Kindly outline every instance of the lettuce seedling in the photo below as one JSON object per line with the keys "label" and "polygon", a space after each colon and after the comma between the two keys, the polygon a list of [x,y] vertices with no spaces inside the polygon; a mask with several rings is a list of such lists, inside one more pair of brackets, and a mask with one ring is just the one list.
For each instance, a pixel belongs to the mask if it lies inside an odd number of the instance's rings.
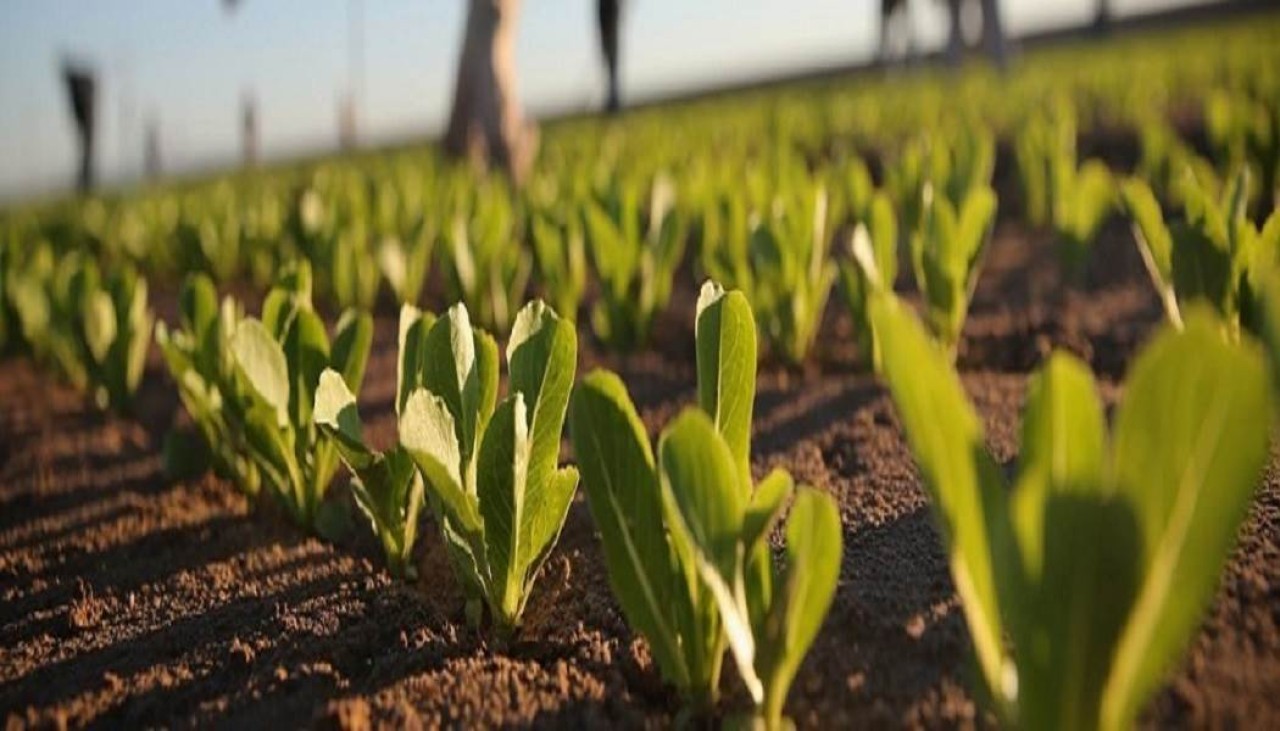
{"label": "lettuce seedling", "polygon": [[183,405],[200,435],[210,464],[193,463],[191,450],[170,449],[166,453],[166,469],[172,474],[189,474],[211,466],[220,477],[229,480],[251,499],[259,494],[261,478],[250,453],[242,423],[244,406],[249,401],[234,378],[230,335],[244,315],[234,298],[226,297],[219,306],[215,285],[208,274],[196,273],[187,277],[179,293],[179,327],[171,331],[163,320],[156,324],[155,337]]}
{"label": "lettuce seedling", "polygon": [[552,213],[531,215],[531,236],[539,282],[557,313],[571,322],[576,322],[578,309],[587,284],[587,268],[585,246],[581,223],[576,216],[566,216],[567,221]]}
{"label": "lettuce seedling", "polygon": [[[369,315],[346,311],[337,322],[332,345],[320,318],[311,307],[310,267],[302,262],[286,271],[264,301],[261,319],[239,316],[228,299],[214,322],[211,290],[198,284],[190,293],[189,329],[175,335],[162,330],[158,337],[185,403],[216,454],[222,452],[215,439],[231,434],[239,453],[225,454],[220,467],[240,476],[236,481],[246,492],[264,488],[299,526],[323,532],[330,530],[329,515],[321,513],[322,501],[339,461],[333,444],[312,422],[312,410],[321,372],[330,367],[339,372],[350,390],[359,389],[372,339],[372,322]],[[252,470],[242,469],[241,459],[252,465]],[[225,349],[225,357],[215,351]]]}
{"label": "lettuce seedling", "polygon": [[632,349],[647,341],[654,317],[668,303],[675,271],[683,256],[687,231],[685,220],[674,208],[674,191],[670,180],[660,176],[654,180],[650,192],[646,224],[642,218],[636,185],[619,185],[599,202],[589,200],[582,211],[590,260],[600,285],[600,297],[592,313],[592,327],[598,338],[609,347],[620,350]]}
{"label": "lettuce seedling", "polygon": [[414,304],[418,301],[430,270],[430,265],[434,251],[435,233],[424,215],[416,223],[407,239],[394,235],[387,235],[382,238],[377,250],[377,262],[383,278],[398,302],[402,304]]}
{"label": "lettuce seedling", "polygon": [[87,289],[79,294],[83,316],[83,337],[90,357],[87,368],[95,400],[99,407],[122,411],[128,408],[141,380],[148,346],[151,341],[154,318],[148,304],[146,280],[129,265],[122,265],[109,275],[103,288]]}
{"label": "lettuce seedling", "polygon": [[1022,181],[1027,218],[1034,225],[1052,227],[1064,269],[1070,278],[1077,279],[1081,276],[1090,250],[1100,228],[1113,206],[1115,185],[1108,167],[1100,160],[1090,159],[1078,165],[1077,156],[1075,111],[1068,103],[1055,105],[1053,114],[1035,117],[1027,123],[1018,139],[1015,155]]}
{"label": "lettuce seedling", "polygon": [[885,290],[892,292],[898,269],[898,231],[896,218],[891,200],[882,192],[876,192],[871,197],[865,213],[860,216],[851,239],[848,257],[840,259],[840,289],[852,315],[855,336],[861,355],[876,373],[880,371],[880,357],[872,322],[869,316],[869,301],[875,293]]}
{"label": "lettuce seedling", "polygon": [[989,187],[978,188],[969,194],[957,210],[946,197],[935,195],[932,186],[926,185],[922,198],[922,217],[920,229],[911,239],[911,250],[916,282],[926,305],[927,318],[933,332],[953,361],[972,294],[976,286],[984,252],[991,236],[997,204],[996,195]]}
{"label": "lettuce seedling", "polygon": [[887,382],[934,508],[985,685],[1006,724],[1030,728],[1129,728],[1196,630],[1249,505],[1267,453],[1271,410],[1266,361],[1255,345],[1229,343],[1220,337],[1220,325],[1209,312],[1192,308],[1181,332],[1170,328],[1159,333],[1134,362],[1109,438],[1102,404],[1087,366],[1067,354],[1055,353],[1028,386],[1019,469],[1011,490],[985,446],[982,426],[953,368],[927,338],[913,315],[890,296],[873,301],[873,316],[879,327]]}
{"label": "lettuce seedling", "polygon": [[400,444],[422,473],[465,595],[468,620],[475,626],[486,606],[498,636],[506,638],[518,629],[528,596],[542,566],[558,538],[577,485],[578,472],[571,467],[557,468],[563,424],[576,368],[577,342],[574,327],[537,299],[517,313],[507,348],[509,395],[498,404],[498,346],[487,333],[473,329],[466,306],[458,303],[433,323],[402,323],[398,402]]}
{"label": "lettuce seedling", "polygon": [[600,530],[610,582],[628,620],[648,641],[663,676],[697,705],[715,702],[724,650],[732,646],[739,671],[757,707],[755,716],[768,728],[780,728],[786,692],[830,605],[838,576],[841,552],[840,520],[833,500],[811,488],[800,488],[786,529],[788,562],[782,572],[774,568],[767,540],[793,492],[792,478],[778,469],[753,488],[750,471],[750,429],[755,389],[755,326],[746,297],[708,282],[700,295],[696,327],[699,408],[686,409],[659,437],[656,461],[641,422],[620,378],[606,371],[594,371],[580,384],[573,402],[571,432],[593,516]]}
{"label": "lettuce seedling", "polygon": [[130,264],[119,264],[104,276],[96,260],[81,251],[66,252],[55,263],[51,245],[41,241],[22,263],[5,272],[6,308],[12,308],[21,337],[36,358],[49,363],[75,388],[91,395],[98,408],[127,412],[141,379],[154,320],[147,299],[147,282]]}
{"label": "lettuce seedling", "polygon": [[763,333],[774,352],[793,364],[801,363],[809,352],[820,325],[837,271],[828,254],[826,190],[819,186],[803,195],[778,201],[790,201],[792,205],[775,205],[770,215],[756,222],[750,237],[749,252],[751,271],[748,291]]}
{"label": "lettuce seedling", "polygon": [[509,189],[501,185],[481,186],[472,191],[468,183],[467,192],[459,194],[463,200],[447,232],[446,249],[449,279],[454,296],[464,302],[483,326],[504,334],[511,328],[517,307],[524,299],[532,267],[532,260],[528,250],[520,245],[515,226],[516,222]]}
{"label": "lettuce seedling", "polygon": [[1201,300],[1213,307],[1223,322],[1230,337],[1237,337],[1242,326],[1256,330],[1257,296],[1266,273],[1280,263],[1280,215],[1273,213],[1260,232],[1247,216],[1249,174],[1242,167],[1220,200],[1215,201],[1211,193],[1203,188],[1189,170],[1184,173],[1185,218],[1166,223],[1159,204],[1146,182],[1132,178],[1122,185],[1121,199],[1133,223],[1134,237],[1170,322],[1180,327],[1182,310],[1192,301]]}
{"label": "lettuce seedling", "polygon": [[247,398],[243,414],[248,446],[264,485],[300,526],[325,531],[318,511],[337,466],[336,448],[313,423],[311,413],[320,374],[328,366],[338,371],[352,391],[360,388],[372,338],[372,321],[368,314],[348,310],[339,318],[331,347],[322,321],[311,307],[309,289],[275,288],[264,302],[262,319],[246,318],[237,323],[230,340],[234,376]]}
{"label": "lettuce seedling", "polygon": [[988,130],[974,126],[964,125],[951,130],[937,130],[927,136],[917,138],[906,145],[886,173],[885,189],[891,192],[898,205],[904,229],[913,233],[921,227],[925,214],[921,192],[928,186],[943,196],[956,208],[960,208],[972,192],[990,186],[994,169],[996,148],[994,135]]}
{"label": "lettuce seedling", "polygon": [[[352,475],[351,489],[357,505],[368,520],[383,549],[388,566],[394,575],[411,577],[416,574],[410,561],[425,493],[423,479],[407,449],[399,444],[385,452],[374,451],[365,445],[355,396],[337,371],[326,369],[321,375],[315,398],[313,420],[337,447],[338,453]],[[407,389],[406,376],[413,377],[406,369],[406,358],[414,357],[423,337],[435,319],[409,305],[403,305],[400,314],[400,342],[396,410],[400,416]]]}

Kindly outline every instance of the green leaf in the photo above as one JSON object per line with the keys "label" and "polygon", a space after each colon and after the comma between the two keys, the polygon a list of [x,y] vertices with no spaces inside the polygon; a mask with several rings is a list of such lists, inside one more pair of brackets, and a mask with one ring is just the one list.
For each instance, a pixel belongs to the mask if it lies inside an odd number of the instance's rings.
{"label": "green leaf", "polygon": [[1186,646],[1217,585],[1219,574],[1252,498],[1265,459],[1272,413],[1265,360],[1252,344],[1231,345],[1223,340],[1218,323],[1204,313],[1191,311],[1183,333],[1162,332],[1134,363],[1116,420],[1113,472],[1117,490],[1132,501],[1142,533],[1144,581],[1116,652],[1103,701],[1103,725],[1117,728],[1130,725],[1145,701]]}
{"label": "green leaf", "polygon": [[373,324],[371,316],[367,313],[349,309],[342,313],[335,328],[331,364],[342,376],[348,387],[355,391],[359,390],[362,383],[373,336]]}
{"label": "green leaf", "polygon": [[522,605],[524,582],[523,567],[532,562],[533,552],[522,540],[522,526],[525,520],[530,449],[525,403],[522,394],[516,393],[499,404],[486,430],[479,454],[476,477],[480,512],[483,518],[486,544],[486,558],[490,571],[490,600],[498,605],[491,606],[500,625],[509,629],[517,623]]}
{"label": "green leaf", "polygon": [[362,427],[355,396],[347,386],[341,375],[332,369],[325,369],[319,379],[314,401],[313,418],[337,444],[343,460],[353,472],[358,473],[372,465],[374,453],[364,445]]}
{"label": "green leaf", "polygon": [[703,285],[698,302],[695,328],[697,345],[698,393],[700,406],[712,419],[732,453],[739,477],[740,493],[744,496],[750,493],[750,440],[756,376],[756,329],[750,306],[743,294],[737,291],[727,292],[716,283],[709,281]]}
{"label": "green leaf", "polygon": [[842,561],[842,531],[838,508],[829,495],[809,487],[802,487],[798,490],[786,527],[786,573],[781,585],[781,595],[773,604],[757,660],[757,670],[765,685],[765,722],[777,724],[781,720],[786,695],[804,657],[816,637],[834,598]]}
{"label": "green leaf", "polygon": [[362,429],[355,398],[338,372],[327,368],[320,378],[313,414],[316,422],[334,442],[343,461],[355,475],[351,488],[357,504],[369,520],[384,549],[390,569],[397,575],[404,575],[416,534],[417,517],[423,502],[423,489],[413,461],[405,450],[398,448],[386,454],[376,453],[366,447],[361,434]]}
{"label": "green leaf", "polygon": [[323,322],[315,312],[307,309],[299,309],[285,333],[282,345],[288,366],[291,383],[288,397],[290,418],[296,428],[311,424],[311,411],[314,401],[314,394],[321,374],[329,362],[329,345]]}
{"label": "green leaf", "polygon": [[1180,324],[1181,320],[1176,297],[1174,292],[1173,255],[1173,242],[1170,232],[1163,219],[1163,214],[1153,192],[1146,182],[1138,178],[1130,178],[1123,183],[1120,190],[1122,203],[1133,222],[1134,236],[1148,272],[1171,321]]}
{"label": "green leaf", "polygon": [[998,523],[1004,489],[997,469],[986,452],[982,427],[945,355],[931,343],[913,314],[887,293],[872,300],[871,317],[883,347],[884,373],[925,486],[933,500],[933,508],[948,552],[953,579],[962,602],[985,684],[996,694],[1006,690],[1001,621],[998,613],[995,570],[992,564],[991,526]]}
{"label": "green leaf", "polygon": [[498,370],[496,343],[488,336],[473,329],[466,306],[461,303],[452,307],[432,325],[426,339],[422,376],[423,385],[443,400],[452,416],[464,464],[470,464],[496,397]]}
{"label": "green leaf", "polygon": [[1010,513],[1019,562],[996,556],[996,562],[1008,571],[1001,600],[1017,653],[1019,721],[1033,727],[1068,729],[1095,726],[1100,693],[1110,665],[1114,644],[1130,607],[1137,578],[1136,526],[1130,507],[1107,491],[1103,475],[1106,461],[1105,421],[1092,376],[1085,365],[1069,355],[1056,352],[1029,385],[1023,428],[1020,477],[1012,497]]}
{"label": "green leaf", "polygon": [[97,290],[87,294],[83,302],[82,316],[86,345],[94,361],[100,364],[104,363],[117,334],[117,326],[115,306],[109,294],[103,290]]}
{"label": "green leaf", "polygon": [[659,442],[660,480],[668,525],[674,539],[682,543],[690,540],[692,549],[704,555],[724,578],[736,575],[740,558],[738,549],[746,508],[747,499],[737,481],[733,454],[705,412],[686,408],[664,432]]}
{"label": "green leaf", "polygon": [[265,403],[275,411],[278,427],[289,423],[289,405],[290,391],[288,366],[283,349],[273,338],[261,322],[253,319],[246,319],[238,324],[231,339],[231,347],[237,367],[246,382]]}
{"label": "green leaf", "polygon": [[423,386],[422,377],[426,355],[426,337],[434,322],[434,316],[406,303],[401,308],[399,319],[397,371],[396,413],[400,415],[410,394],[419,387]]}
{"label": "green leaf", "polygon": [[424,476],[430,489],[456,527],[470,536],[483,534],[483,525],[474,496],[467,492],[461,469],[462,459],[453,418],[443,399],[425,389],[420,389],[411,394],[399,419],[399,432],[400,444],[409,454]]}
{"label": "green leaf", "polygon": [[610,585],[629,623],[646,638],[663,675],[680,689],[689,689],[693,680],[683,654],[679,626],[672,614],[678,572],[671,559],[662,518],[662,503],[654,458],[642,423],[620,379],[611,372],[596,370],[586,376],[578,385],[572,400],[570,422],[571,437],[593,520],[600,533]]}
{"label": "green leaf", "polygon": [[1177,223],[1170,229],[1173,242],[1172,263],[1174,287],[1181,309],[1199,299],[1214,307],[1221,316],[1230,317],[1232,313],[1231,297],[1234,291],[1231,281],[1232,261],[1230,252],[1225,248],[1226,243],[1208,235],[1199,226]]}
{"label": "green leaf", "polygon": [[526,510],[520,526],[522,542],[529,550],[522,560],[521,571],[535,570],[559,534],[577,483],[577,474],[557,471],[563,427],[576,368],[577,352],[576,334],[572,325],[563,319],[538,299],[526,305],[517,316],[508,345],[510,392],[522,394],[531,407],[528,412],[530,445]]}

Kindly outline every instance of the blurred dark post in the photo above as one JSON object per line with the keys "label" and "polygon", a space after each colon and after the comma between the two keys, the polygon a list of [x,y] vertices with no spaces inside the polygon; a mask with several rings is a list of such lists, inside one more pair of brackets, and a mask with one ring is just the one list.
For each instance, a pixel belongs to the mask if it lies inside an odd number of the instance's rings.
{"label": "blurred dark post", "polygon": [[1094,20],[1093,22],[1094,30],[1099,33],[1105,33],[1109,31],[1112,19],[1112,9],[1110,0],[1098,0],[1096,7]]}
{"label": "blurred dark post", "polygon": [[356,146],[357,134],[355,104],[351,94],[340,95],[338,102],[338,122],[339,144],[340,148],[345,151],[353,150]]}
{"label": "blurred dark post", "polygon": [[157,180],[162,173],[162,163],[159,124],[158,120],[153,117],[148,122],[146,132],[144,152],[144,166],[146,177],[151,180]]}
{"label": "blurred dark post", "polygon": [[244,167],[252,167],[257,164],[258,152],[258,131],[255,96],[247,92],[242,95],[241,105],[242,109],[242,150]]}
{"label": "blurred dark post", "polygon": [[601,46],[605,62],[608,79],[608,96],[605,109],[611,113],[617,112],[621,107],[620,99],[618,73],[619,51],[619,29],[623,0],[598,0],[598,20]]}
{"label": "blurred dark post", "polygon": [[93,70],[76,61],[64,60],[62,68],[63,79],[68,92],[80,150],[80,162],[77,186],[81,192],[87,192],[92,188],[94,181],[93,161],[95,129],[96,81]]}

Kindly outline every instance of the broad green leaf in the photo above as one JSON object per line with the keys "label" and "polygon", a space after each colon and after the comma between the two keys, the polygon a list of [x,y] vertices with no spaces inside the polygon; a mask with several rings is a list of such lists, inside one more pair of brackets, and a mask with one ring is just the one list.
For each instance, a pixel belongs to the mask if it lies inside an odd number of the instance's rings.
{"label": "broad green leaf", "polygon": [[523,567],[532,562],[532,549],[522,541],[522,527],[525,517],[528,483],[527,479],[530,447],[525,404],[522,394],[516,393],[499,404],[486,430],[479,452],[476,474],[479,507],[484,523],[487,561],[492,585],[488,595],[499,603],[494,609],[500,622],[514,624],[518,619],[524,586]]}
{"label": "broad green leaf", "polygon": [[195,337],[200,353],[199,360],[211,365],[217,357],[217,349],[222,346],[218,339],[219,305],[215,286],[207,274],[198,273],[186,278],[179,296],[182,325]]}
{"label": "broad green leaf", "polygon": [[517,316],[508,344],[510,392],[522,394],[529,405],[530,460],[528,467],[527,505],[521,525],[521,540],[529,549],[522,570],[537,562],[546,552],[559,533],[576,485],[576,470],[571,478],[556,470],[565,418],[577,362],[576,336],[572,324],[558,317],[554,311],[539,300],[525,306]]}
{"label": "broad green leaf", "polygon": [[457,523],[457,528],[464,531],[469,535],[482,533],[483,527],[474,496],[468,493],[461,470],[462,459],[453,419],[443,399],[425,389],[420,389],[411,394],[399,419],[399,432],[400,444],[410,455],[427,480],[429,489],[436,495],[449,517]]}
{"label": "broad green leaf", "polygon": [[1066,354],[1055,353],[1029,386],[1023,425],[1020,477],[1012,497],[1010,516],[1020,562],[997,556],[995,561],[1008,572],[1001,599],[1017,656],[1020,721],[1030,726],[1071,729],[1095,725],[1100,692],[1110,665],[1114,643],[1131,605],[1137,573],[1136,525],[1129,507],[1105,489],[1105,420],[1092,375],[1084,364]]}
{"label": "broad green leaf", "polygon": [[426,353],[426,339],[435,319],[430,315],[409,304],[401,306],[399,321],[397,375],[396,413],[400,415],[410,394],[422,385],[422,375]]}
{"label": "broad green leaf", "polygon": [[555,470],[540,488],[530,487],[524,522],[526,535],[525,542],[529,547],[525,563],[521,568],[525,575],[524,595],[526,599],[541,567],[557,542],[578,485],[579,473],[575,467],[565,467]]}
{"label": "broad green leaf", "polygon": [[1023,568],[1034,582],[1043,572],[1044,508],[1049,496],[1058,492],[1102,493],[1106,430],[1102,407],[1091,372],[1082,362],[1065,353],[1055,352],[1029,383],[1023,422],[1018,482],[1012,496],[1011,515]]}
{"label": "broad green leaf", "polygon": [[697,344],[698,391],[700,407],[711,417],[732,453],[737,469],[742,496],[750,493],[750,440],[757,365],[756,329],[750,306],[743,294],[737,291],[728,292],[709,280],[703,286],[698,302],[695,328]]}
{"label": "broad green leaf", "polygon": [[746,558],[745,575],[746,601],[751,628],[758,634],[773,600],[774,588],[774,567],[768,537],[781,515],[794,490],[794,483],[789,473],[782,469],[776,469],[756,486],[744,516],[741,541]]}
{"label": "broad green leaf", "polygon": [[838,508],[830,496],[812,488],[802,486],[797,492],[786,527],[786,569],[765,628],[765,637],[757,656],[757,672],[765,683],[765,721],[780,722],[786,695],[804,657],[816,637],[834,598],[842,562],[842,531]]}
{"label": "broad green leaf", "polygon": [[1150,187],[1140,178],[1130,178],[1123,183],[1120,190],[1122,203],[1133,221],[1133,233],[1145,265],[1170,320],[1180,326],[1181,318],[1174,287],[1173,258],[1173,239],[1163,219],[1163,213]]}
{"label": "broad green leaf", "polygon": [[676,577],[663,526],[662,504],[655,462],[645,430],[621,380],[611,372],[596,370],[586,376],[578,385],[572,400],[570,423],[571,436],[594,524],[599,528],[610,584],[629,623],[645,636],[664,676],[679,688],[689,688],[692,679],[682,651],[679,627],[672,623]]}
{"label": "broad green leaf", "polygon": [[349,389],[339,373],[331,369],[326,369],[320,376],[314,400],[313,418],[335,442],[344,461],[352,471],[358,474],[372,464],[375,454],[364,445],[361,423],[355,395]]}
{"label": "broad green leaf", "polygon": [[263,401],[276,412],[278,427],[288,424],[290,391],[288,364],[281,346],[275,341],[261,322],[253,319],[246,319],[238,324],[231,339],[231,346],[237,366],[245,381]]}
{"label": "broad green leaf", "polygon": [[787,471],[779,468],[772,471],[756,487],[747,505],[744,515],[741,542],[748,551],[759,543],[768,539],[768,535],[776,523],[793,491],[794,481]]}
{"label": "broad green leaf", "polygon": [[103,363],[117,335],[117,324],[115,307],[109,294],[101,289],[87,294],[83,302],[82,318],[86,344],[90,354],[96,363]]}
{"label": "broad green leaf", "polygon": [[995,573],[989,536],[998,516],[992,514],[1005,499],[999,473],[986,451],[982,427],[945,355],[931,343],[913,314],[887,293],[872,300],[871,317],[883,347],[884,374],[925,485],[928,489],[949,557],[953,579],[962,602],[983,677],[992,692],[1003,693],[1006,689],[1001,623],[998,612]]}
{"label": "broad green leaf", "polygon": [[560,449],[561,435],[576,367],[577,353],[576,335],[572,325],[558,317],[541,299],[527,304],[517,316],[508,342],[509,392],[522,394],[529,409],[528,413],[532,452],[529,473],[531,487],[536,490],[554,472]]}
{"label": "broad green leaf", "polygon": [[1118,647],[1103,700],[1103,727],[1130,726],[1145,700],[1184,649],[1214,591],[1221,570],[1255,490],[1266,455],[1271,417],[1271,397],[1264,358],[1252,344],[1231,345],[1223,340],[1218,324],[1207,313],[1189,312],[1183,333],[1162,332],[1134,363],[1116,420],[1113,473],[1116,489],[1133,503],[1142,532],[1143,582]]}
{"label": "broad green leaf", "polygon": [[295,427],[303,427],[311,423],[311,411],[314,401],[314,394],[321,374],[329,363],[329,345],[323,322],[315,312],[307,309],[299,309],[286,332],[282,344],[290,374],[289,409],[290,417]]}
{"label": "broad green leaf", "polygon": [[669,530],[673,536],[692,542],[691,548],[707,558],[724,578],[736,575],[740,560],[738,547],[748,498],[743,494],[737,480],[733,454],[705,412],[692,408],[684,410],[664,432],[659,442],[660,480]]}
{"label": "broad green leaf", "polygon": [[474,373],[476,360],[476,338],[466,306],[460,303],[450,308],[445,315],[434,322],[426,338],[423,363],[422,384],[429,391],[442,399],[452,417],[457,442],[462,452],[463,461],[468,462],[476,445],[476,415],[464,404],[463,391],[469,381],[474,381],[478,376]]}
{"label": "broad green leaf", "polygon": [[1233,288],[1231,281],[1232,259],[1224,241],[1220,243],[1196,226],[1176,222],[1170,230],[1173,242],[1172,265],[1174,288],[1182,310],[1197,300],[1202,300],[1216,309],[1222,316],[1227,317],[1232,313],[1231,299]]}
{"label": "broad green leaf", "polygon": [[368,313],[348,309],[342,313],[335,328],[332,350],[331,366],[339,372],[350,389],[358,391],[362,383],[373,336],[373,321]]}

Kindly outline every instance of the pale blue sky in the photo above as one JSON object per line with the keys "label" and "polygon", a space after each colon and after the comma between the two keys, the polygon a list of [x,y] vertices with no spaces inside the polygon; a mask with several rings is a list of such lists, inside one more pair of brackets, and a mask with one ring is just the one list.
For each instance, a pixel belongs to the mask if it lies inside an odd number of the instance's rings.
{"label": "pale blue sky", "polygon": [[[247,0],[229,14],[219,0],[0,0],[0,198],[22,197],[69,184],[75,166],[72,130],[57,65],[62,52],[73,52],[96,63],[100,72],[98,168],[107,182],[134,176],[140,171],[146,119],[158,118],[165,169],[171,171],[233,161],[239,153],[239,99],[247,89],[257,94],[262,153],[269,158],[332,146],[336,140],[338,98],[351,81],[348,17],[354,1],[363,19],[364,63],[360,127],[362,142],[437,133],[448,111],[465,0]],[[630,0],[624,28],[623,85],[628,98],[641,98],[820,64],[865,60],[875,49],[879,0]],[[519,84],[525,101],[534,111],[597,105],[603,96],[594,19],[595,0],[525,0],[518,39]],[[1095,0],[1004,0],[1005,23],[1014,35],[1045,27],[1082,22],[1090,17]],[[938,3],[915,2],[917,34],[928,44],[942,41],[942,12]],[[1113,0],[1120,15],[1188,0]]]}

